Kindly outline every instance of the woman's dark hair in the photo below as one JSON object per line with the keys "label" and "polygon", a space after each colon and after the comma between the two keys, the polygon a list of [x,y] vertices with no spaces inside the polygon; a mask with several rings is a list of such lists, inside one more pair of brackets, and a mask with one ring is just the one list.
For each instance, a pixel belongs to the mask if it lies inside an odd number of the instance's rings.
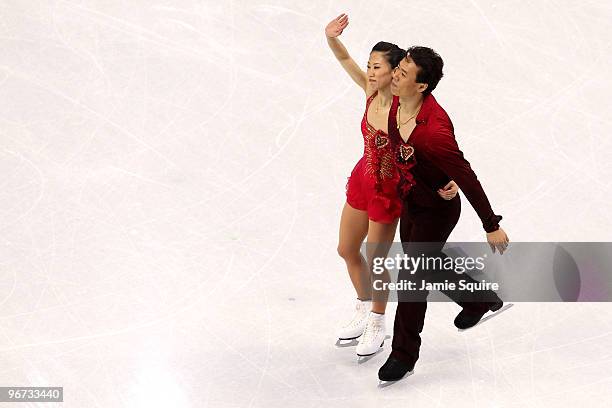
{"label": "woman's dark hair", "polygon": [[373,47],[371,52],[380,52],[384,53],[385,58],[390,65],[392,69],[398,66],[400,61],[406,56],[406,51],[401,48],[395,44],[382,41],[379,42]]}
{"label": "woman's dark hair", "polygon": [[417,46],[413,46],[407,49],[407,54],[419,68],[416,78],[416,83],[427,83],[428,87],[423,92],[423,96],[430,94],[436,87],[438,83],[443,76],[443,61],[440,55],[436,53],[433,49],[427,47]]}

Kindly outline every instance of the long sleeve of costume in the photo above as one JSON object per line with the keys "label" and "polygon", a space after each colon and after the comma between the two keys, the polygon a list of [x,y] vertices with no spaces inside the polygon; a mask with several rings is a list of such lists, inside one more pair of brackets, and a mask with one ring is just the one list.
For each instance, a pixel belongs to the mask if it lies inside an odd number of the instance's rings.
{"label": "long sleeve of costume", "polygon": [[464,157],[457,144],[451,128],[444,124],[439,126],[435,132],[428,137],[427,146],[427,157],[457,183],[474,209],[481,220],[484,228],[486,232],[492,232],[499,229],[499,222],[502,218],[502,216],[494,214],[489,201],[476,175],[473,171],[469,163]]}

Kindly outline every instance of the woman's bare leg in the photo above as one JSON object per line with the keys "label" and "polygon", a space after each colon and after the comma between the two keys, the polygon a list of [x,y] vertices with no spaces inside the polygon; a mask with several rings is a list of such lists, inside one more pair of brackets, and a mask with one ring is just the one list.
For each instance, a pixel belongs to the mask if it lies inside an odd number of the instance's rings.
{"label": "woman's bare leg", "polygon": [[[368,272],[368,276],[374,279],[379,279],[385,282],[389,282],[390,278],[387,269],[381,274],[371,274],[374,257],[386,257],[394,240],[398,219],[396,220],[390,224],[386,224],[370,221],[369,222],[367,241]],[[372,306],[372,311],[381,314],[385,313],[388,295],[388,291],[375,291]],[[369,281],[370,291],[372,288],[372,283]]]}
{"label": "woman's bare leg", "polygon": [[371,286],[369,273],[366,261],[360,252],[361,245],[368,233],[369,220],[366,211],[355,209],[345,202],[341,217],[339,235],[338,253],[344,260],[347,266],[348,272],[359,299],[363,300],[367,300],[371,299]]}

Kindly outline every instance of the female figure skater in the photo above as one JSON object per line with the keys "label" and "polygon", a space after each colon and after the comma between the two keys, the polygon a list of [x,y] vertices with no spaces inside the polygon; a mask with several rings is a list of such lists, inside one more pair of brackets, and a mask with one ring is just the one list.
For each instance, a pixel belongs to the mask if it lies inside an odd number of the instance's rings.
{"label": "female figure skater", "polygon": [[[373,257],[386,255],[394,239],[402,204],[397,191],[400,178],[395,162],[395,150],[388,136],[387,124],[389,112],[392,106],[398,107],[399,98],[392,95],[390,89],[393,70],[405,56],[406,52],[393,43],[378,42],[371,51],[365,73],[354,61],[338,38],[348,24],[348,15],[342,14],[330,22],[325,29],[328,45],[341,65],[357,85],[364,90],[366,98],[365,112],[361,124],[364,141],[364,154],[352,171],[347,184],[347,199],[342,212],[340,224],[338,253],[345,260],[351,281],[357,293],[357,301],[352,319],[340,329],[338,336],[341,341],[361,337],[356,350],[359,356],[373,355],[382,345],[386,334],[384,316],[387,300],[386,292],[372,301],[371,267]],[[452,180],[442,189],[437,190],[442,199],[450,200],[456,196],[458,187]],[[367,235],[367,264],[360,252],[360,247]]]}

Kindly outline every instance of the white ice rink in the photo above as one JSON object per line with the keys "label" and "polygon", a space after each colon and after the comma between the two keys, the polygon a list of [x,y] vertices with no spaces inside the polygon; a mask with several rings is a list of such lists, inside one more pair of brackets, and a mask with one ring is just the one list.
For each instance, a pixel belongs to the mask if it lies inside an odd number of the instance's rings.
{"label": "white ice rink", "polygon": [[[373,43],[383,39],[405,47],[416,44],[434,47],[445,59],[445,75],[434,94],[453,120],[459,145],[472,165],[512,241],[610,241],[612,172],[611,71],[612,6],[609,1],[449,1],[102,1],[1,1],[0,13],[0,386],[64,386],[64,403],[1,404],[16,407],[263,407],[600,407],[612,405],[612,304],[519,303],[501,316],[462,334],[451,324],[459,308],[453,303],[429,304],[422,350],[414,375],[389,387],[378,389],[377,372],[391,350],[388,340],[382,353],[359,365],[353,348],[334,348],[337,325],[351,314],[354,296],[343,261],[336,253],[339,220],[347,177],[364,149],[359,126],[364,107],[364,96],[335,61],[325,42],[324,26],[342,11],[350,15],[350,24],[341,38],[355,59],[364,66]],[[485,238],[479,219],[464,198],[462,217],[450,240],[481,241]],[[386,324],[391,335],[395,305],[390,305]]]}

